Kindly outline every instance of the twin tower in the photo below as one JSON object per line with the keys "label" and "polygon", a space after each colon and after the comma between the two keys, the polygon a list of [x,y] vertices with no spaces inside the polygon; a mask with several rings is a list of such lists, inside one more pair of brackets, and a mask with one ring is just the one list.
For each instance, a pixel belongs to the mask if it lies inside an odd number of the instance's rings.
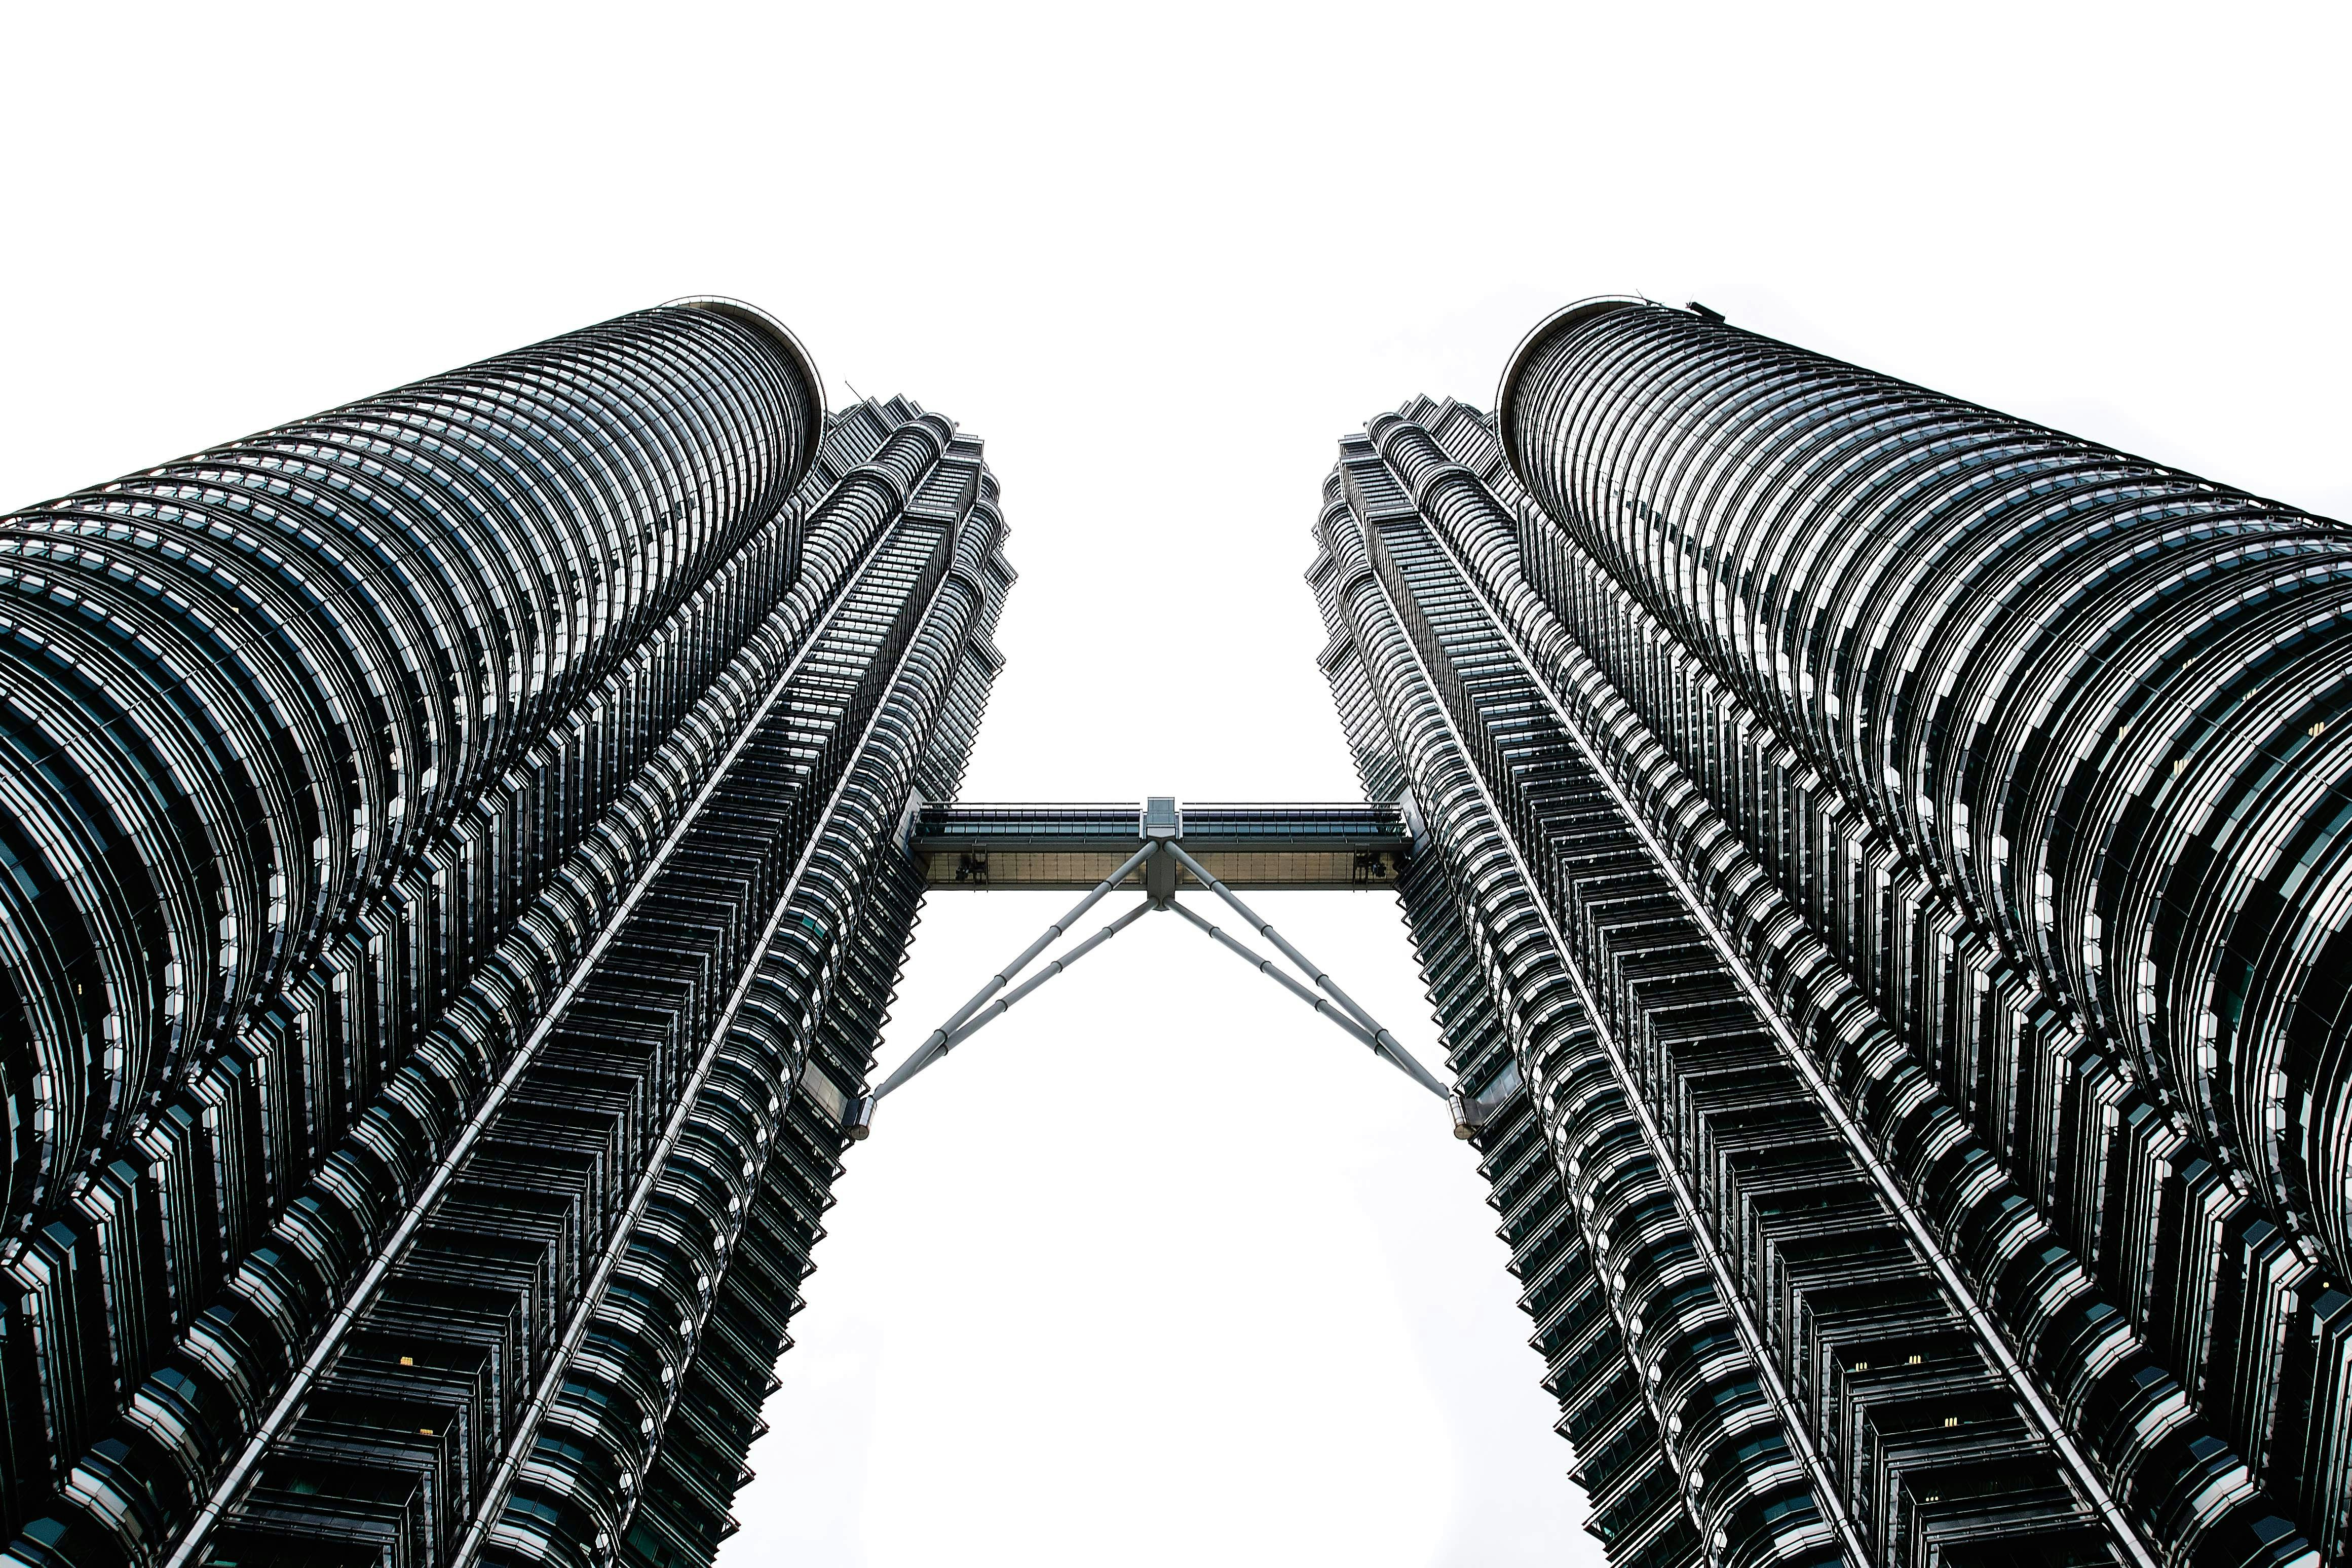
{"label": "twin tower", "polygon": [[[1443,1093],[1480,1157],[1598,1534],[1614,1564],[2352,1563],[2352,533],[2332,522],[1647,300],[1600,298],[1542,322],[1506,369],[1493,412],[1417,400],[1340,443],[1307,576],[1330,637],[1321,657],[1367,797],[1354,808],[1017,813],[951,804],[1000,660],[992,637],[1013,575],[980,443],[903,399],[832,412],[793,336],[751,307],[694,298],[624,318],[0,517],[0,1082],[8,1139],[0,1262],[0,1534],[8,1562],[45,1568],[711,1563],[845,1150],[872,1114],[877,1038],[926,887],[1137,884],[1150,905],[1220,894],[1295,959],[1235,886],[1371,886],[1402,900],[1447,1058],[1423,1070],[1313,965],[1286,985]],[[982,993],[926,1051],[986,1021]]]}

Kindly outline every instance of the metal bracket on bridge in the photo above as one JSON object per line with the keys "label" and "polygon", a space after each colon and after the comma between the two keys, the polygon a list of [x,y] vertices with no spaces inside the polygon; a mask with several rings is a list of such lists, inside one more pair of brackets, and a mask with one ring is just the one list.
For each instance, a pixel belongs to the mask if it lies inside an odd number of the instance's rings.
{"label": "metal bracket on bridge", "polygon": [[1509,1061],[1483,1092],[1471,1097],[1457,1090],[1447,1096],[1456,1138],[1467,1141],[1475,1137],[1488,1126],[1498,1113],[1525,1086],[1516,1060]]}

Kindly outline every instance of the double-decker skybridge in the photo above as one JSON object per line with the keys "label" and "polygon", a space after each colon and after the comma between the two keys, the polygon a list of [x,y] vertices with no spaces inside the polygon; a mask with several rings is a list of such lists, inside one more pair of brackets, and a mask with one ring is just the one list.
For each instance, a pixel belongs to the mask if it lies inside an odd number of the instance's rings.
{"label": "double-decker skybridge", "polygon": [[[1456,1135],[1467,1139],[1517,1084],[1517,1076],[1474,1102],[1453,1093],[1329,976],[1246,904],[1235,890],[1344,891],[1394,888],[1418,830],[1410,797],[1400,803],[1181,804],[1162,795],[1136,805],[1022,803],[919,806],[908,814],[908,843],[932,889],[1087,890],[1081,900],[990,979],[845,1117],[853,1138],[867,1136],[877,1103],[1064,970],[1150,912],[1172,911],[1449,1104]],[[1098,904],[1124,886],[1141,893],[1138,902],[1022,980],[1020,977]],[[1210,894],[1295,967],[1295,974],[1202,915],[1180,895]]]}

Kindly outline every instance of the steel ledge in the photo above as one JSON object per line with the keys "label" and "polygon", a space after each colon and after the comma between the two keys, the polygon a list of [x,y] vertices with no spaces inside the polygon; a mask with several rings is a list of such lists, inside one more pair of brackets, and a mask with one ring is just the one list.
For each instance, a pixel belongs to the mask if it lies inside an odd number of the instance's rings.
{"label": "steel ledge", "polygon": [[725,296],[686,296],[663,302],[659,308],[697,308],[727,317],[759,332],[781,349],[801,372],[809,388],[816,417],[815,429],[821,434],[829,412],[822,377],[813,356],[793,332],[778,319],[751,303]]}
{"label": "steel ledge", "polygon": [[1654,306],[1660,303],[1637,295],[1605,295],[1590,297],[1562,307],[1544,318],[1524,336],[1507,361],[1497,386],[1492,411],[1507,464],[1523,486],[1528,486],[1516,445],[1509,411],[1516,398],[1519,378],[1538,351],[1553,337],[1616,309]]}

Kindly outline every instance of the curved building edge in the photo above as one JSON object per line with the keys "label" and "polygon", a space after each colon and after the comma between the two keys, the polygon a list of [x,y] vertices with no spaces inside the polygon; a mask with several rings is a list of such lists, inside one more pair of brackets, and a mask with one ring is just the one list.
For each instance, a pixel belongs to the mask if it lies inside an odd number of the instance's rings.
{"label": "curved building edge", "polygon": [[[698,308],[728,318],[751,328],[766,337],[793,361],[807,386],[820,429],[829,412],[824,380],[815,360],[799,338],[781,319],[751,303],[727,295],[688,295],[663,302],[657,308]],[[814,463],[817,444],[812,443],[808,458]]]}

